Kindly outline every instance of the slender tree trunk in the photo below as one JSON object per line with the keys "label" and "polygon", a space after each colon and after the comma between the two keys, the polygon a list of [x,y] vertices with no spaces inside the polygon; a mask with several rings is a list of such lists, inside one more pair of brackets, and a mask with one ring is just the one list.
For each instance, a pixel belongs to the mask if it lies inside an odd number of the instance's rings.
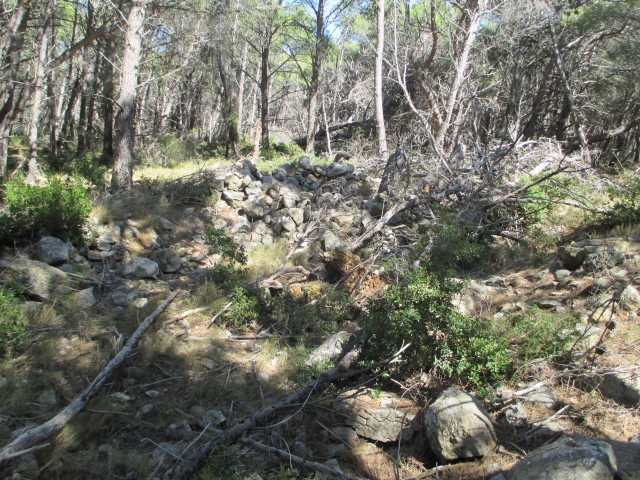
{"label": "slender tree trunk", "polygon": [[76,107],[80,90],[80,84],[81,78],[78,72],[74,81],[72,77],[73,71],[69,78],[69,82],[73,81],[71,91],[69,96],[66,110],[63,118],[62,125],[58,139],[58,147],[60,148],[63,143],[74,138],[74,111]]}
{"label": "slender tree trunk", "polygon": [[103,102],[102,106],[104,123],[103,132],[103,150],[102,155],[106,158],[112,158],[114,153],[113,148],[113,127],[114,105],[114,67],[113,63],[115,58],[115,37],[109,36],[106,41],[105,55],[103,65],[104,71]]}
{"label": "slender tree trunk", "polygon": [[270,51],[270,40],[262,47],[261,58],[261,79],[260,83],[261,99],[261,125],[262,129],[261,136],[261,144],[262,148],[267,149],[269,148],[269,93],[269,76],[268,71]]}
{"label": "slender tree trunk", "polygon": [[252,100],[250,117],[248,126],[250,130],[249,132],[250,138],[254,138],[255,134],[256,127],[257,99],[258,85],[260,81],[260,72],[258,67],[256,70],[255,82],[252,88]]}
{"label": "slender tree trunk", "polygon": [[[91,49],[90,45],[86,45],[83,50],[82,63],[80,108],[78,126],[78,138],[76,156],[78,157],[83,154],[87,147],[87,110],[90,94],[88,91],[90,75],[89,60]],[[93,6],[91,0],[87,1],[87,36],[91,35],[93,28]]]}
{"label": "slender tree trunk", "polygon": [[35,71],[35,90],[34,92],[29,131],[29,157],[28,164],[27,183],[32,184],[36,184],[37,168],[37,155],[38,127],[41,111],[41,105],[45,87],[45,65],[46,63],[50,36],[57,0],[48,0],[45,10],[44,24]]}
{"label": "slender tree trunk", "polygon": [[322,67],[324,39],[324,4],[325,0],[318,0],[318,8],[316,12],[316,28],[315,51],[315,55],[313,60],[311,80],[309,88],[309,95],[307,125],[306,146],[305,151],[309,153],[313,152],[316,127],[316,119],[317,97],[319,85],[319,79]]}
{"label": "slender tree trunk", "polygon": [[101,61],[99,55],[96,55],[93,75],[93,79],[89,102],[87,112],[87,123],[85,141],[85,150],[90,150],[92,146],[92,134],[94,127],[95,102],[99,86],[99,74]]}
{"label": "slender tree trunk", "polygon": [[248,43],[245,41],[244,43],[242,56],[241,61],[240,75],[239,82],[238,95],[237,102],[238,102],[237,109],[237,128],[240,135],[243,133],[243,110],[244,96],[245,72],[246,67],[247,63],[248,53]]}
{"label": "slender tree trunk", "polygon": [[114,190],[131,188],[133,169],[134,125],[136,106],[136,90],[138,78],[138,69],[140,61],[142,37],[141,35],[145,16],[145,6],[146,2],[134,1],[127,19],[128,24],[125,36],[125,45],[122,63],[122,71],[120,89],[118,100],[118,111],[115,130],[116,137],[115,144],[115,154],[111,184]]}
{"label": "slender tree trunk", "polygon": [[55,92],[54,77],[54,72],[52,71],[47,76],[47,92],[49,108],[49,143],[52,157],[58,156],[57,155],[57,104]]}
{"label": "slender tree trunk", "polygon": [[388,150],[387,146],[386,131],[384,120],[383,99],[383,93],[382,89],[383,85],[383,64],[384,42],[385,10],[384,0],[377,0],[378,7],[377,20],[377,39],[375,65],[375,114],[378,139],[378,149],[380,156],[385,157]]}

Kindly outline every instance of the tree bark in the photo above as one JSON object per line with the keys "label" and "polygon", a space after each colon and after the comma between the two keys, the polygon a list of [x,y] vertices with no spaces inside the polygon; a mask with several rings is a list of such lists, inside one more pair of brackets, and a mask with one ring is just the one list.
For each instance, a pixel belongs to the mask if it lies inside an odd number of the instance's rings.
{"label": "tree bark", "polygon": [[113,127],[114,105],[114,84],[113,80],[114,74],[114,67],[113,63],[115,58],[115,38],[109,35],[106,40],[105,54],[103,62],[104,73],[103,98],[102,106],[104,123],[103,130],[103,149],[102,153],[103,157],[109,158],[113,158]]}
{"label": "tree bark", "polygon": [[[88,90],[90,76],[89,59],[91,51],[89,45],[86,45],[83,50],[80,96],[80,107],[78,125],[78,138],[76,156],[79,157],[85,151],[87,142],[87,110],[90,93]],[[87,3],[87,36],[91,35],[93,28],[93,6],[90,0]]]}
{"label": "tree bark", "polygon": [[133,1],[127,20],[128,25],[125,36],[125,46],[122,63],[122,72],[120,90],[118,101],[118,113],[116,119],[115,136],[115,155],[111,183],[111,187],[115,190],[127,189],[132,188],[134,135],[134,124],[136,108],[136,90],[138,78],[138,69],[140,61],[142,37],[142,31],[145,15],[145,9],[146,1]]}
{"label": "tree bark", "polygon": [[44,25],[35,68],[35,88],[31,113],[31,117],[29,131],[29,148],[28,171],[26,181],[29,184],[35,184],[37,173],[37,155],[38,127],[41,111],[41,105],[44,94],[46,73],[45,68],[49,44],[49,39],[51,31],[57,0],[48,0],[45,8]]}
{"label": "tree bark", "polygon": [[245,72],[248,56],[248,43],[245,41],[244,43],[242,57],[241,56],[240,75],[238,88],[237,105],[237,128],[239,135],[243,134],[243,110],[244,96]]}
{"label": "tree bark", "polygon": [[383,93],[382,89],[383,85],[383,65],[384,43],[385,7],[384,0],[377,0],[378,9],[377,18],[377,39],[375,65],[375,113],[378,138],[378,151],[380,156],[385,157],[388,149],[387,147],[386,130],[384,121],[383,98]]}
{"label": "tree bark", "polygon": [[317,96],[319,85],[319,79],[322,67],[325,26],[324,25],[324,6],[325,0],[318,0],[318,7],[316,13],[316,28],[315,51],[315,55],[313,59],[311,80],[309,88],[309,96],[306,143],[305,152],[312,153],[314,149],[314,145],[316,122]]}
{"label": "tree bark", "polygon": [[265,45],[263,45],[261,53],[261,78],[260,82],[261,102],[261,124],[262,128],[261,137],[261,144],[262,148],[267,149],[269,148],[269,124],[268,120],[269,114],[269,68],[270,44],[270,40],[268,40]]}

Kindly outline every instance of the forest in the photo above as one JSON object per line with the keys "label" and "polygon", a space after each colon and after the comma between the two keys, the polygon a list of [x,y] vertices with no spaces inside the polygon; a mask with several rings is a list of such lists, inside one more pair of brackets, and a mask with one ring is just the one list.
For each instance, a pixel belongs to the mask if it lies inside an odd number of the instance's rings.
{"label": "forest", "polygon": [[574,478],[639,479],[640,470],[640,1],[622,0],[2,0],[0,16],[0,478],[211,479],[266,480],[308,478],[416,480],[429,478],[502,480]]}

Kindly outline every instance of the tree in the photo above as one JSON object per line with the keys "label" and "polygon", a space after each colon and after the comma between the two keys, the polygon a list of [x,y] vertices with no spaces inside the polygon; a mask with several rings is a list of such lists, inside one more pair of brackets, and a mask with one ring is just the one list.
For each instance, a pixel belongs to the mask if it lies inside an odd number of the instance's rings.
{"label": "tree", "polygon": [[381,157],[387,156],[387,142],[384,116],[383,97],[383,70],[384,50],[385,4],[385,0],[377,0],[377,35],[376,48],[375,71],[375,113],[378,141],[378,152]]}

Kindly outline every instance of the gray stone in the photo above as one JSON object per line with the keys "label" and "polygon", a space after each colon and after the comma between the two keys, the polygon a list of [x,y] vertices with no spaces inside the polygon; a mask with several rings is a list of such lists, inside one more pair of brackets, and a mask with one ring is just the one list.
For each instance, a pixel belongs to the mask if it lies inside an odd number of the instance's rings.
{"label": "gray stone", "polygon": [[97,303],[97,300],[94,295],[93,291],[93,287],[92,287],[73,293],[73,303],[80,307],[85,308],[91,307]]}
{"label": "gray stone", "polygon": [[581,442],[592,441],[600,441],[609,444],[612,448],[615,456],[617,467],[617,477],[620,480],[636,480],[640,479],[640,444],[632,441],[626,442],[617,441],[605,439],[596,439],[576,433],[572,435],[574,440]]}
{"label": "gray stone", "polygon": [[160,396],[161,394],[159,391],[155,390],[149,390],[144,393],[150,398],[156,398]]}
{"label": "gray stone", "polygon": [[55,237],[48,236],[40,239],[40,240],[37,244],[37,256],[40,261],[50,265],[59,265],[69,261],[69,251],[66,243]]}
{"label": "gray stone", "polygon": [[612,372],[609,374],[595,374],[587,378],[587,383],[597,388],[604,397],[610,398],[620,403],[633,406],[640,406],[640,376],[633,370],[628,371]]}
{"label": "gray stone", "polygon": [[148,302],[148,298],[140,297],[142,298],[137,298],[137,299],[133,301],[133,306],[138,309],[140,309],[146,306]]}
{"label": "gray stone", "polygon": [[288,213],[289,215],[292,219],[298,226],[302,224],[304,221],[304,210],[300,208],[290,208]]}
{"label": "gray stone", "polygon": [[165,231],[170,231],[174,230],[174,226],[172,222],[171,222],[167,219],[158,215],[155,216],[155,217],[158,224],[161,229]]}
{"label": "gray stone", "polygon": [[37,461],[34,455],[29,453],[24,455],[19,458],[18,464],[13,473],[19,474],[22,478],[33,479],[40,477],[40,469]]}
{"label": "gray stone", "polygon": [[497,438],[490,418],[478,400],[473,396],[455,388],[449,388],[443,392],[437,400],[426,409],[424,415],[427,437],[433,452],[443,459],[450,460],[483,456],[490,452],[496,445]]}
{"label": "gray stone", "polygon": [[567,436],[563,436],[558,440],[548,445],[543,446],[533,451],[529,455],[518,462],[509,472],[506,480],[601,480],[614,479],[617,471],[617,463],[612,447],[603,441],[592,439],[583,442]]}
{"label": "gray stone", "polygon": [[554,272],[555,279],[559,282],[563,282],[566,279],[571,276],[572,271],[565,269],[559,269]]}
{"label": "gray stone", "polygon": [[264,215],[264,211],[263,206],[258,205],[255,201],[249,201],[242,204],[242,208],[244,213],[248,218],[253,219],[261,219]]}
{"label": "gray stone", "polygon": [[37,403],[48,406],[55,406],[58,400],[56,394],[54,390],[45,390],[39,395],[37,399]]}
{"label": "gray stone", "polygon": [[141,279],[144,278],[152,278],[156,279],[160,273],[160,269],[158,263],[148,258],[142,257],[137,257],[128,261],[125,265],[122,273],[124,277],[133,277]]}
{"label": "gray stone", "polygon": [[144,415],[146,415],[152,412],[154,408],[154,405],[152,404],[146,404],[142,406],[140,412]]}
{"label": "gray stone", "polygon": [[214,179],[212,183],[211,182],[211,186],[214,190],[218,192],[222,192],[224,189],[225,184],[224,179]]}
{"label": "gray stone", "polygon": [[333,162],[328,168],[326,172],[326,176],[330,178],[336,177],[340,176],[345,175],[354,171],[353,165],[348,165],[341,161]]}
{"label": "gray stone", "polygon": [[210,424],[213,427],[220,425],[226,421],[225,415],[219,410],[209,410],[204,413],[202,418],[204,425],[203,427]]}
{"label": "gray stone", "polygon": [[[336,458],[332,458],[324,462],[324,467],[325,466],[337,472],[344,473],[341,469],[339,462]],[[330,475],[323,473],[316,469],[315,475],[315,479],[323,480],[326,479],[335,478]]]}
{"label": "gray stone", "polygon": [[242,184],[240,177],[234,173],[230,173],[225,177],[224,182],[226,187],[230,190],[239,190],[241,187],[241,182]]}
{"label": "gray stone", "polygon": [[274,240],[273,236],[269,234],[264,234],[266,235],[263,235],[261,240],[262,244],[267,245],[272,245],[274,241]]}
{"label": "gray stone", "polygon": [[549,408],[553,408],[557,402],[555,395],[550,388],[545,386],[539,389],[530,392],[523,396],[523,402],[538,406]]}
{"label": "gray stone", "polygon": [[311,168],[311,159],[306,155],[304,155],[299,158],[298,162],[299,166],[303,169],[308,170]]}
{"label": "gray stone", "polygon": [[213,222],[213,224],[214,228],[221,229],[223,229],[227,227],[227,223],[224,219],[218,218]]}
{"label": "gray stone", "polygon": [[170,438],[179,439],[187,439],[193,436],[193,432],[189,424],[186,420],[174,424],[170,424],[167,430],[167,434]]}
{"label": "gray stone", "polygon": [[180,257],[176,251],[172,248],[168,248],[166,249],[156,250],[151,253],[150,258],[158,264],[160,269],[165,273],[171,273],[175,272],[180,269],[182,263]]}
{"label": "gray stone", "polygon": [[583,263],[584,270],[588,272],[595,272],[602,271],[613,268],[614,266],[623,264],[625,261],[624,253],[612,245],[605,247],[596,247],[599,249],[589,254]]}
{"label": "gray stone", "polygon": [[202,358],[200,361],[201,364],[210,370],[213,370],[216,366],[216,364],[212,359],[208,358]]}
{"label": "gray stone", "polygon": [[222,192],[222,197],[229,205],[234,206],[240,202],[244,201],[245,195],[243,192],[239,192],[230,190],[226,190]]}
{"label": "gray stone", "polygon": [[343,353],[351,338],[351,333],[345,331],[341,331],[331,335],[318,347],[313,351],[306,363],[310,366],[331,361],[335,361]]}
{"label": "gray stone", "polygon": [[251,224],[247,217],[243,216],[239,216],[236,221],[232,229],[232,234],[247,233],[251,232]]}
{"label": "gray stone", "polygon": [[155,462],[159,462],[163,459],[174,458],[178,457],[181,453],[181,449],[176,445],[166,442],[162,442],[158,444],[158,446],[153,453],[153,458]]}
{"label": "gray stone", "polygon": [[621,294],[619,298],[619,302],[623,309],[629,311],[633,311],[637,310],[640,305],[640,294],[634,286],[628,284]]}
{"label": "gray stone", "polygon": [[528,421],[528,416],[522,405],[516,403],[509,406],[503,411],[504,419],[508,425],[514,428],[522,427],[526,425]]}
{"label": "gray stone", "polygon": [[556,300],[548,299],[539,299],[536,304],[539,308],[544,309],[554,309],[560,306],[560,302]]}
{"label": "gray stone", "polygon": [[287,232],[295,232],[297,226],[293,220],[289,217],[285,217],[281,220],[280,224],[283,230]]}
{"label": "gray stone", "polygon": [[98,447],[97,452],[97,458],[100,460],[107,460],[110,458],[111,454],[109,446],[107,444],[103,444]]}
{"label": "gray stone", "polygon": [[341,241],[336,235],[329,231],[327,231],[323,236],[321,242],[321,248],[326,252],[344,247]]}
{"label": "gray stone", "polygon": [[70,283],[66,274],[58,269],[47,264],[37,261],[23,258],[21,259],[6,259],[0,260],[0,283],[7,283],[12,280],[16,279],[25,286],[26,291],[29,295],[37,297],[43,300],[53,300],[60,295],[67,295],[70,291]]}
{"label": "gray stone", "polygon": [[583,248],[578,248],[571,246],[564,246],[558,249],[558,258],[562,264],[565,269],[571,270],[575,270],[579,268],[583,263],[586,259],[588,252]]}

